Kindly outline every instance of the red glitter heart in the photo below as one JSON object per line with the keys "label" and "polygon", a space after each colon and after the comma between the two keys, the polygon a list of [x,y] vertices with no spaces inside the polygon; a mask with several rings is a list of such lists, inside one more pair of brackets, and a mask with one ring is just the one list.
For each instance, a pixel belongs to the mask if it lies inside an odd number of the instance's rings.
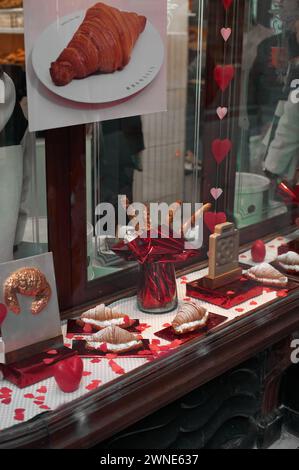
{"label": "red glitter heart", "polygon": [[228,155],[232,148],[232,142],[228,139],[220,140],[222,139],[217,139],[213,141],[212,146],[212,152],[215,159],[218,164],[220,164]]}
{"label": "red glitter heart", "polygon": [[223,92],[227,89],[235,75],[235,71],[234,66],[230,65],[220,66],[222,65],[217,65],[214,70],[214,78],[216,82],[219,87]]}

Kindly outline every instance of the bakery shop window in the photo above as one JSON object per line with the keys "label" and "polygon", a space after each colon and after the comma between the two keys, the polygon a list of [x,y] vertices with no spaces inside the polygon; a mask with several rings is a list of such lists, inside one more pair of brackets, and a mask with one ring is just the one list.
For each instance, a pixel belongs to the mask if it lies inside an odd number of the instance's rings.
{"label": "bakery shop window", "polygon": [[[206,19],[201,11],[199,2],[195,1],[178,0],[168,2],[167,69],[167,112],[136,116],[104,121],[87,127],[86,148],[87,215],[88,273],[89,280],[109,275],[134,266],[132,262],[124,261],[110,249],[116,241],[117,236],[103,234],[96,230],[100,217],[97,212],[97,208],[100,203],[111,203],[118,213],[118,195],[124,196],[128,205],[136,202],[146,204],[157,202],[162,202],[169,205],[177,201],[186,202],[200,202],[202,164],[202,130],[200,126],[202,106],[202,94],[204,70],[201,66],[204,62],[206,31]],[[116,219],[117,230],[120,234],[124,229]]]}
{"label": "bakery shop window", "polygon": [[292,203],[296,198],[295,194],[298,181],[298,168],[299,142],[298,138],[299,122],[298,88],[299,68],[299,2],[295,0],[259,0],[249,2],[243,38],[243,50],[238,149],[234,212],[234,216],[238,227],[242,228],[261,223],[265,220],[286,216]]}
{"label": "bakery shop window", "polygon": [[5,262],[41,253],[47,251],[47,228],[45,152],[45,140],[43,136],[30,133],[28,129],[27,95],[26,86],[24,44],[22,2],[15,0],[0,0],[0,82],[2,86],[0,90],[0,231],[0,262]]}

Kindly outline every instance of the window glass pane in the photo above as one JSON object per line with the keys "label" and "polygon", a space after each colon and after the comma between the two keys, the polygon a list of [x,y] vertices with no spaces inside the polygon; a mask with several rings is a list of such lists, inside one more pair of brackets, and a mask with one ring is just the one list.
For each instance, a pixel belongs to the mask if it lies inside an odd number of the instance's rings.
{"label": "window glass pane", "polygon": [[0,9],[0,108],[0,263],[17,258],[21,258],[47,251],[47,218],[46,195],[45,159],[45,143],[43,135],[35,135],[28,132],[24,47],[23,24],[23,15],[22,2],[15,0],[7,1],[4,8]]}
{"label": "window glass pane", "polygon": [[298,114],[299,108],[298,100],[294,100],[294,79],[299,78],[299,21],[299,2],[295,0],[252,0],[248,3],[249,10],[246,16],[246,29],[244,37],[242,73],[242,85],[239,150],[238,155],[238,172],[236,176],[236,186],[234,215],[240,228],[255,224],[287,212],[287,206],[277,191],[282,180],[292,187],[297,183],[296,171],[298,166],[299,144],[298,138],[299,124]]}
{"label": "window glass pane", "polygon": [[110,247],[114,241],[104,236],[95,237],[94,229],[96,224],[95,209],[100,202],[109,202],[116,206],[118,195],[125,195],[130,203],[135,202],[147,203],[154,202],[163,202],[170,204],[178,200],[189,202],[199,202],[201,166],[200,135],[199,128],[201,105],[201,89],[203,69],[204,41],[206,34],[206,26],[203,13],[203,2],[183,0],[168,0],[167,93],[168,108],[167,112],[103,122],[88,127],[87,136],[87,169],[88,247],[88,278],[92,279],[110,274],[119,270],[130,267],[133,263],[125,263],[111,252]]}

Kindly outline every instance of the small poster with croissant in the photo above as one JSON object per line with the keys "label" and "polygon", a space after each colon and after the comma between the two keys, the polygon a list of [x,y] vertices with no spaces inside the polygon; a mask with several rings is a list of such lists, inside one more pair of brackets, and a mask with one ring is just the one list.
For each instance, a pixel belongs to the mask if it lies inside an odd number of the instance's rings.
{"label": "small poster with croissant", "polygon": [[167,29],[167,0],[71,0],[24,0],[27,84],[29,111],[29,129],[34,131],[122,118],[166,111],[166,51]]}
{"label": "small poster with croissant", "polygon": [[50,347],[57,348],[63,346],[63,342],[54,271],[52,254],[48,253],[21,260],[0,264],[0,326],[1,330],[0,347],[0,363],[7,364],[30,357]]}

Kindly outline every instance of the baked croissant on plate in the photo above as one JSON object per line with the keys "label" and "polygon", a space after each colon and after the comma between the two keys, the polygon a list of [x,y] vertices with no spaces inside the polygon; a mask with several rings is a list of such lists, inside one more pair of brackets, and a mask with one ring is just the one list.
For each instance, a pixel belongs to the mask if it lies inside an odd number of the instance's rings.
{"label": "baked croissant on plate", "polygon": [[84,20],[78,29],[70,42],[60,55],[56,61],[51,64],[50,72],[53,82],[58,86],[64,86],[70,83],[74,79],[82,79],[98,72],[105,73],[112,73],[123,68],[129,63],[132,51],[140,35],[145,29],[147,18],[134,13],[124,12],[100,2],[87,10]]}
{"label": "baked croissant on plate", "polygon": [[111,326],[93,335],[86,338],[86,343],[87,349],[100,349],[103,344],[105,344],[107,348],[107,352],[116,353],[122,353],[127,352],[133,350],[140,349],[143,345],[142,340],[135,335],[127,331],[122,329],[117,326]]}

